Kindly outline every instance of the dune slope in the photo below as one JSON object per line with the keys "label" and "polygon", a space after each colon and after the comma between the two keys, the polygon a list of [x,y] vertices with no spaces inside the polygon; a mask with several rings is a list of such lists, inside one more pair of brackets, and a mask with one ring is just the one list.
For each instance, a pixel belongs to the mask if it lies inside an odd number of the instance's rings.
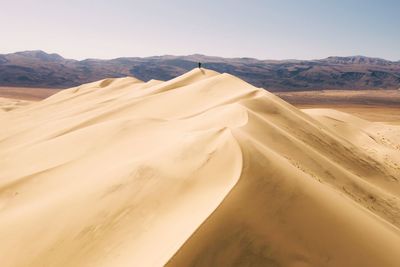
{"label": "dune slope", "polygon": [[400,127],[370,122],[332,110],[298,110],[267,91],[252,86],[233,76],[204,69],[196,69],[167,82],[152,80],[146,83],[131,77],[104,80],[64,90],[40,102],[27,104],[0,112],[0,266],[222,266],[400,266]]}

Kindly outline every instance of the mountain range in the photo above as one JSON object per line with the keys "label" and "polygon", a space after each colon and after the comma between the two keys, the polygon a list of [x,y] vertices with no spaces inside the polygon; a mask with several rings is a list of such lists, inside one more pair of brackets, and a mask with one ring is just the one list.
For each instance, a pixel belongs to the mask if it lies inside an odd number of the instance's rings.
{"label": "mountain range", "polygon": [[382,59],[361,56],[341,57],[332,57],[316,60],[260,60],[252,58],[226,58],[201,55],[178,56],[126,57],[107,60],[96,59],[74,60],[65,58],[57,54],[49,54],[43,51],[26,51],[0,55],[0,86],[13,86],[59,88],[66,88],[106,78],[115,78],[127,76],[133,76],[141,80],[146,81],[153,79],[166,80],[179,76],[196,66],[198,62],[202,62],[205,67],[220,72],[230,73],[258,87],[262,87],[270,91],[301,91],[326,89],[347,89],[351,90],[366,89],[400,89],[400,61],[390,61]]}

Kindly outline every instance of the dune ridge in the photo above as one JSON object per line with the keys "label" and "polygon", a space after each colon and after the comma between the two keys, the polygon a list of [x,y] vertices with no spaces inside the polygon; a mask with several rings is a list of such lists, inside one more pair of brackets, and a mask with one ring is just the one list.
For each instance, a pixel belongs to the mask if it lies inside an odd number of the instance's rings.
{"label": "dune ridge", "polygon": [[400,126],[372,123],[341,112],[325,109],[300,111],[271,93],[251,85],[229,74],[222,74],[206,69],[196,69],[167,82],[152,80],[146,83],[131,77],[104,80],[64,90],[42,101],[17,106],[0,113],[0,221],[0,260],[2,266],[290,266],[400,266],[400,134]]}

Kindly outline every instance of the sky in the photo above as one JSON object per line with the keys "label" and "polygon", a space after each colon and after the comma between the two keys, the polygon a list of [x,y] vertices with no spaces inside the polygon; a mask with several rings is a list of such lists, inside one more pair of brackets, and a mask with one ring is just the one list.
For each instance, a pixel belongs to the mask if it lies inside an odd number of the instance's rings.
{"label": "sky", "polygon": [[148,0],[144,1],[124,0],[0,0],[0,53],[8,53],[27,50],[43,50],[50,53],[57,53],[65,57],[74,59],[97,58],[107,59],[126,56],[139,56],[204,54],[212,56],[235,57],[252,57],[262,59],[315,59],[338,56],[362,55],[400,61],[400,1],[394,0],[225,0]]}

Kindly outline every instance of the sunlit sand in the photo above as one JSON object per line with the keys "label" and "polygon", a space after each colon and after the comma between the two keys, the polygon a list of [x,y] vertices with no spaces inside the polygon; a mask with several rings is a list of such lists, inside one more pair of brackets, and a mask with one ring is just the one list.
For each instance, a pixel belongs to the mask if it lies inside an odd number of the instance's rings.
{"label": "sunlit sand", "polygon": [[143,82],[132,77],[104,80],[61,91],[40,102],[9,102],[1,98],[0,129],[0,263],[1,267],[77,266],[127,266],[347,266],[400,267],[400,126],[369,122],[348,114],[328,109],[309,109],[301,111],[265,90],[255,87],[233,76],[204,69],[195,69],[172,80]]}

